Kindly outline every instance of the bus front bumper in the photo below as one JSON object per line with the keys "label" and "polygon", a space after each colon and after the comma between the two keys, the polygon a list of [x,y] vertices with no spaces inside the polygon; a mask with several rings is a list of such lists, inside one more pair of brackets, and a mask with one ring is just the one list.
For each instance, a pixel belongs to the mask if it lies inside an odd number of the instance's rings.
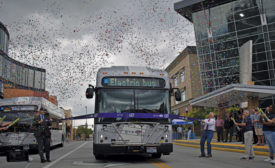
{"label": "bus front bumper", "polygon": [[148,154],[152,154],[156,153],[160,154],[169,155],[172,151],[173,153],[173,144],[171,143],[167,143],[165,144],[161,144],[157,146],[149,145],[151,146],[126,146],[128,145],[122,146],[116,146],[109,144],[93,144],[93,151],[94,155],[103,155],[122,154],[143,154],[147,153]]}

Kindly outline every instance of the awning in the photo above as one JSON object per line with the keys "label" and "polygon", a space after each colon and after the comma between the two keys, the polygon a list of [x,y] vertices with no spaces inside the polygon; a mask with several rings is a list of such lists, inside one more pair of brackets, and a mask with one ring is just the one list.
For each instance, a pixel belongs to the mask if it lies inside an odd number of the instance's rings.
{"label": "awning", "polygon": [[172,121],[172,125],[180,125],[193,124],[193,121],[187,121],[179,119],[173,119]]}
{"label": "awning", "polygon": [[244,102],[248,101],[248,97],[256,97],[260,99],[275,95],[275,87],[273,86],[268,86],[252,85],[236,84],[232,84],[214,91],[207,94],[194,99],[190,100],[190,104],[193,106],[214,107],[218,107],[221,105],[226,106],[230,106]]}

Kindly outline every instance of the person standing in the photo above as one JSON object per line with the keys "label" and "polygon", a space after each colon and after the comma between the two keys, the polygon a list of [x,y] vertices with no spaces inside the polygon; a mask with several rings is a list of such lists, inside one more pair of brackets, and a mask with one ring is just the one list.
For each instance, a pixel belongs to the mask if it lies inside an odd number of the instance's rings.
{"label": "person standing", "polygon": [[[215,121],[214,114],[211,112],[210,111],[208,119],[202,120],[202,122],[204,125],[204,130],[202,134],[200,142],[201,153],[202,154],[198,157],[209,157],[207,158],[212,157],[211,148],[211,142],[214,134],[215,128]],[[205,141],[207,141],[207,156],[205,154],[204,145],[205,147]]]}
{"label": "person standing", "polygon": [[188,133],[187,131],[188,136],[187,134],[187,140],[189,140],[193,137],[191,137],[192,131],[191,127],[188,127]]}
{"label": "person standing", "polygon": [[258,144],[256,145],[260,146],[263,146],[264,144],[264,139],[263,128],[263,124],[264,123],[260,122],[260,115],[258,110],[256,108],[255,112],[256,110],[255,116],[254,114],[253,120],[255,132],[256,135],[258,140]]}
{"label": "person standing", "polygon": [[[50,142],[51,134],[49,126],[51,125],[51,120],[49,117],[49,113],[45,113],[47,112],[43,109],[40,109],[39,113],[34,117],[34,124],[33,124],[36,129],[35,130],[34,135],[36,138],[38,145],[38,150],[40,157],[41,163],[47,162],[51,162],[50,157]],[[44,151],[45,150],[46,155],[46,159],[45,161],[44,155]]]}
{"label": "person standing", "polygon": [[258,142],[258,138],[255,131],[254,122],[253,121],[255,120],[256,114],[256,110],[252,109],[251,111],[251,115],[250,116],[252,121],[253,133],[253,144],[257,144]]}
{"label": "person standing", "polygon": [[182,126],[179,126],[177,127],[178,139],[182,139]]}
{"label": "person standing", "polygon": [[263,124],[263,130],[266,141],[269,148],[269,158],[265,159],[264,161],[268,162],[272,162],[270,163],[275,164],[274,154],[275,152],[275,114],[274,110],[270,111],[272,110],[268,107],[266,109],[266,116],[270,119],[268,120],[261,115],[260,120]]}
{"label": "person standing", "polygon": [[251,117],[249,116],[249,112],[248,110],[244,110],[245,119],[243,123],[235,123],[235,125],[239,126],[243,126],[244,132],[245,149],[246,151],[245,156],[244,156],[240,159],[249,160],[253,159],[255,158],[253,146],[253,130]]}
{"label": "person standing", "polygon": [[184,133],[184,139],[188,140],[188,131],[187,127],[185,127],[183,133],[184,131],[183,135]]}
{"label": "person standing", "polygon": [[223,133],[224,125],[224,121],[219,115],[218,118],[216,121],[216,128],[217,132],[218,142],[220,142],[220,140],[223,141]]}
{"label": "person standing", "polygon": [[232,142],[233,130],[233,126],[234,124],[232,120],[231,119],[230,113],[226,113],[226,117],[224,122],[225,136],[225,141],[223,142],[227,142],[228,140],[228,133],[229,135],[229,142]]}
{"label": "person standing", "polygon": [[[242,127],[239,127],[239,129],[237,129],[238,141],[239,142],[243,142],[243,131]],[[241,123],[243,121],[242,116],[241,114],[238,114],[236,121],[237,123]]]}

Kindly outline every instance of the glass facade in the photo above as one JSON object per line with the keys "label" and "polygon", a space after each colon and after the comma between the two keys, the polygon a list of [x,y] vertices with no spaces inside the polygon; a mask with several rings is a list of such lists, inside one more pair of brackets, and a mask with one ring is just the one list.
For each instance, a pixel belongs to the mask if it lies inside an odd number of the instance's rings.
{"label": "glass facade", "polygon": [[8,34],[6,29],[2,23],[0,21],[0,97],[3,92],[2,85],[4,83],[8,83],[17,87],[27,88],[37,90],[45,90],[45,77],[46,77],[45,73],[46,73],[44,69],[42,69],[26,65],[12,59],[7,55],[8,51],[9,34]]}
{"label": "glass facade", "polygon": [[[208,93],[212,91],[233,83],[239,83],[239,48],[245,43],[251,39],[253,42],[253,63],[252,67],[253,71],[252,78],[256,85],[270,85],[275,86],[275,75],[274,71],[275,57],[275,0],[239,0],[208,8],[205,8],[192,14],[192,18],[194,25],[197,48],[197,52],[199,59],[199,63],[202,85],[204,94]],[[270,97],[268,100],[260,102],[262,105],[266,104],[275,103]]]}
{"label": "glass facade", "polygon": [[0,81],[2,80],[3,82],[12,84],[13,85],[17,87],[27,88],[39,90],[45,90],[45,81],[46,73],[44,69],[42,69],[26,65],[16,61],[8,57],[4,54],[0,54]]}
{"label": "glass facade", "polygon": [[2,52],[8,53],[9,36],[7,32],[4,30],[4,26],[0,24],[0,50],[4,51]]}

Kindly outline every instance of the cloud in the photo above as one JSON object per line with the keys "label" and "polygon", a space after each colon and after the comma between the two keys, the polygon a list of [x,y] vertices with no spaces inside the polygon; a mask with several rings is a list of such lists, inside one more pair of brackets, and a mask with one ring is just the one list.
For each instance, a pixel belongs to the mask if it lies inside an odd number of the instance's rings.
{"label": "cloud", "polygon": [[83,110],[86,105],[92,110],[95,102],[85,99],[84,94],[85,90],[89,83],[95,84],[96,71],[102,66],[123,65],[149,66],[153,68],[165,68],[186,46],[195,44],[193,29],[191,24],[173,10],[173,4],[178,1],[140,0],[136,1],[128,0],[81,0],[77,1],[71,0],[26,0],[22,1],[10,0],[0,0],[0,20],[6,24],[11,36],[11,40],[9,56],[24,63],[41,67],[46,69],[47,73],[47,79],[46,88],[52,94],[58,96],[59,104],[67,108],[72,108],[75,115],[86,114]]}

